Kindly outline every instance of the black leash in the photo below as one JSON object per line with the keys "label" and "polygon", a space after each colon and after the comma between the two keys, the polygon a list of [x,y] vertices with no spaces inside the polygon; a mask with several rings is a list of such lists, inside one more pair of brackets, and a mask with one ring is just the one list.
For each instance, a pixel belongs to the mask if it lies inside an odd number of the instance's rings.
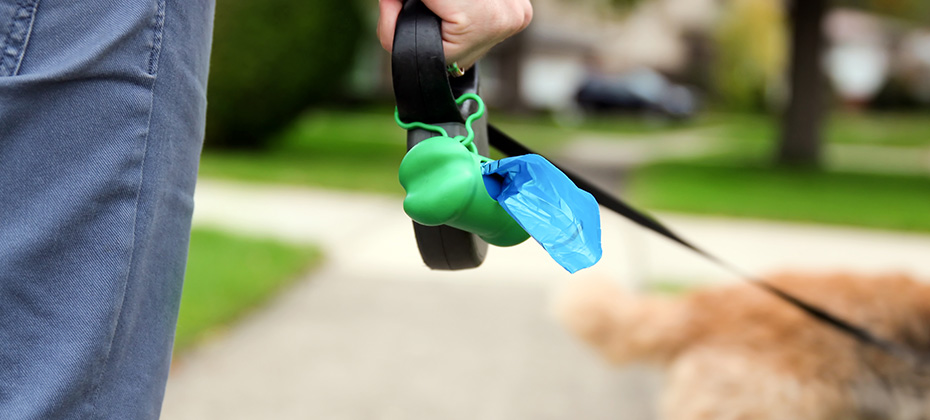
{"label": "black leash", "polygon": [[[842,319],[783,290],[755,276],[750,275],[727,262],[688,241],[649,215],[636,209],[612,194],[586,180],[575,173],[553,162],[552,163],[564,173],[580,188],[592,194],[598,203],[639,225],[671,240],[701,255],[719,266],[765,290],[806,313],[815,319],[835,328],[860,342],[874,347],[898,358],[916,367],[930,368],[930,358],[898,343],[880,338],[864,328]],[[488,125],[489,144],[507,156],[515,156],[529,154],[538,154],[507,135],[492,125]]]}

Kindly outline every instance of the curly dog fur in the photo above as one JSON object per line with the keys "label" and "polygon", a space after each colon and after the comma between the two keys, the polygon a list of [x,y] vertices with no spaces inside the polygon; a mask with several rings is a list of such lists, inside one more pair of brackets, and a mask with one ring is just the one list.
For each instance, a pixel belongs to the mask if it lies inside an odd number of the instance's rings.
{"label": "curly dog fur", "polygon": [[[827,420],[865,419],[913,420],[930,419],[930,375],[917,372],[899,360],[861,344],[752,285],[742,284],[702,290],[681,297],[635,296],[625,293],[610,281],[582,280],[573,282],[561,296],[556,305],[557,316],[564,325],[614,363],[653,362],[665,367],[667,379],[662,399],[661,416],[667,420]],[[768,278],[772,284],[847,320],[863,326],[878,335],[923,351],[930,351],[930,287],[902,275],[860,276],[849,274],[812,275],[782,274]]]}

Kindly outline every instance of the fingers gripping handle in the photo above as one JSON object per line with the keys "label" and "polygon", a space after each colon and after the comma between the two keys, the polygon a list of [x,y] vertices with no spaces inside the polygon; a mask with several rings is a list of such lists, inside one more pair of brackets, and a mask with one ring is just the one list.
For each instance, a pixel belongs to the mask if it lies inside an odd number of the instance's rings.
{"label": "fingers gripping handle", "polygon": [[406,122],[416,121],[432,124],[454,122],[464,122],[455,102],[450,84],[446,73],[441,34],[441,20],[419,0],[408,0],[404,4],[396,25],[392,57],[392,71],[394,91],[400,118]]}

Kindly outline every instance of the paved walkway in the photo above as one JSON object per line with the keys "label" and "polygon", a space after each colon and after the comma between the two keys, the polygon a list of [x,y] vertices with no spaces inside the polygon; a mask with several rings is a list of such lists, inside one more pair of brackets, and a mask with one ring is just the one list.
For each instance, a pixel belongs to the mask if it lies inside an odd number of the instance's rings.
{"label": "paved walkway", "polygon": [[[322,244],[329,257],[324,267],[264,309],[177,361],[168,384],[163,419],[513,419],[651,419],[660,377],[648,368],[611,369],[554,325],[547,314],[549,293],[571,278],[532,241],[510,249],[492,248],[486,263],[478,269],[458,272],[431,272],[424,267],[417,253],[409,221],[402,212],[399,199],[284,187],[253,186],[205,180],[198,185],[196,223],[245,233]],[[930,279],[930,236],[894,234],[875,231],[789,224],[661,215],[668,224],[720,255],[755,273],[786,269],[879,271],[900,270]],[[586,272],[608,276],[635,288],[647,281],[738,282],[708,263],[606,212],[603,217],[605,260]]]}

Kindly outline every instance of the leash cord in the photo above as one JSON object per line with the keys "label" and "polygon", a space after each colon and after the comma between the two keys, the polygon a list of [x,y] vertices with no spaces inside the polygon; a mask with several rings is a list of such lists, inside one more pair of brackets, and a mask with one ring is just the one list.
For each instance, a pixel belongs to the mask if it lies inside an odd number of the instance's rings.
{"label": "leash cord", "polygon": [[[770,293],[804,312],[815,319],[828,325],[864,344],[870,345],[907,363],[916,368],[930,368],[930,358],[898,343],[882,339],[864,328],[836,316],[785,291],[755,276],[750,275],[742,270],[688,241],[646,213],[634,208],[619,198],[595,185],[569,170],[553,162],[551,162],[580,188],[592,194],[598,203],[637,224],[685,247],[702,256],[728,271]],[[538,154],[507,135],[492,125],[488,125],[489,144],[507,156]]]}

